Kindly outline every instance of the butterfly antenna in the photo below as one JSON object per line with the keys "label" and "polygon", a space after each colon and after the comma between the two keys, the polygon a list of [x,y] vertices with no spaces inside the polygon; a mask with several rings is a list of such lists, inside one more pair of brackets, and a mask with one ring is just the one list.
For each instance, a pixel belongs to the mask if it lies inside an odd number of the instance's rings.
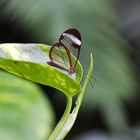
{"label": "butterfly antenna", "polygon": [[[94,87],[94,86],[91,80],[88,78],[89,81],[92,87],[93,89]],[[83,73],[84,78],[85,78],[87,74]]]}
{"label": "butterfly antenna", "polygon": [[[96,81],[96,78],[95,77],[91,75],[91,78]],[[87,75],[88,73],[87,72],[83,72],[83,74]],[[93,73],[93,75],[94,75],[94,74]]]}

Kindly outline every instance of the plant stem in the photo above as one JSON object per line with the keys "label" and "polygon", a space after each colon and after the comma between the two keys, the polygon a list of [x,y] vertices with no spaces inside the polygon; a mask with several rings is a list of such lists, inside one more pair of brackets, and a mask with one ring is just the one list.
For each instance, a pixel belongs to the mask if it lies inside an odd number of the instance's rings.
{"label": "plant stem", "polygon": [[89,80],[92,74],[93,68],[93,62],[92,53],[90,56],[90,64],[89,69],[87,74],[83,85],[81,91],[78,96],[75,105],[76,103],[76,105],[73,110],[72,113],[70,113],[66,120],[64,125],[63,126],[63,127],[60,132],[57,138],[57,140],[61,140],[65,138],[65,137],[71,129],[74,124],[74,123],[76,119],[81,105],[85,92],[87,86],[89,82]]}
{"label": "plant stem", "polygon": [[92,53],[90,56],[90,64],[89,69],[87,74],[83,85],[81,91],[78,96],[75,105],[76,103],[76,105],[73,110],[72,113],[70,113],[72,105],[72,97],[67,97],[67,103],[65,111],[61,119],[50,136],[49,139],[50,140],[60,140],[64,139],[64,138],[71,129],[74,124],[75,120],[76,120],[77,116],[78,113],[84,96],[86,88],[89,82],[89,80],[92,74],[93,68],[93,62]]}
{"label": "plant stem", "polygon": [[78,96],[75,104],[76,104],[75,108],[73,109],[73,113],[77,116],[79,110],[82,102],[85,91],[91,77],[93,69],[93,63],[92,52],[90,55],[90,64],[88,72],[85,78],[85,80],[83,85],[81,91]]}
{"label": "plant stem", "polygon": [[63,115],[60,120],[51,134],[48,140],[56,140],[56,138],[61,130],[67,119],[70,113],[72,105],[72,97],[67,97],[67,102],[64,114]]}

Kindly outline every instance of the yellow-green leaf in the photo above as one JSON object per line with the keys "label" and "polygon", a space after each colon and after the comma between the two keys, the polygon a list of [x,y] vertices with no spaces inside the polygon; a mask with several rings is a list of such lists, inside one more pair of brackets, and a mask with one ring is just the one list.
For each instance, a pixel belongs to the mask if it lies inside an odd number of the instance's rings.
{"label": "yellow-green leaf", "polygon": [[80,85],[80,81],[82,74],[82,68],[79,62],[78,63],[76,69],[77,71],[73,77],[54,67],[47,64],[47,61],[49,61],[49,57],[48,56],[50,47],[48,45],[38,44],[13,44],[8,43],[6,44],[0,44],[0,68],[1,68],[12,73],[38,83],[50,86],[55,88],[61,91],[67,96],[72,96],[76,94],[80,91],[81,87]]}

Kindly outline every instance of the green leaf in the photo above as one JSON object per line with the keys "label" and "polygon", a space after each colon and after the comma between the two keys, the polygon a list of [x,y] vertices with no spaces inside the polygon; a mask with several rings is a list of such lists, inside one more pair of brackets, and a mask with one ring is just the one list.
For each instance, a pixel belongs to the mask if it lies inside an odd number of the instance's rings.
{"label": "green leaf", "polygon": [[77,68],[78,72],[77,73],[76,72],[74,77],[69,76],[68,74],[63,72],[58,69],[51,66],[47,64],[47,61],[49,61],[48,52],[50,47],[46,45],[38,44],[1,44],[0,47],[0,67],[5,70],[22,77],[35,82],[53,87],[63,92],[67,96],[73,96],[79,92],[81,88],[80,84],[79,84],[82,74],[82,68],[79,62],[78,63]]}
{"label": "green leaf", "polygon": [[[95,78],[98,79],[94,83],[94,90],[90,85],[88,88],[88,94],[85,96],[83,108],[83,115],[90,114],[96,109],[100,110],[105,121],[111,130],[120,131],[125,128],[121,126],[127,126],[127,118],[124,110],[123,101],[130,103],[134,98],[136,94],[134,92],[136,85],[133,74],[133,65],[130,61],[128,56],[131,53],[129,49],[130,48],[118,30],[118,23],[119,21],[113,11],[109,0],[92,0],[86,1],[82,0],[76,0],[75,2],[66,0],[64,1],[51,0],[43,1],[35,1],[37,2],[26,0],[23,1],[17,0],[10,1],[6,0],[1,0],[1,18],[6,19],[5,21],[6,23],[11,21],[15,23],[19,26],[18,30],[24,32],[29,34],[37,40],[46,42],[46,38],[47,36],[47,41],[56,40],[59,34],[63,32],[65,29],[73,26],[79,29],[82,35],[82,45],[80,57],[81,62],[84,69],[86,71],[88,65],[89,55],[88,55],[91,51],[94,55],[95,62],[94,69]],[[53,16],[49,16],[54,12],[54,5],[57,5],[57,14],[53,14]],[[115,109],[117,118],[113,116]],[[59,98],[62,103],[62,98]],[[85,114],[85,110],[87,110],[86,114]],[[17,29],[17,25],[15,28]],[[117,124],[121,124],[120,126]]]}
{"label": "green leaf", "polygon": [[0,140],[45,140],[49,136],[54,124],[54,114],[51,105],[49,101],[42,93],[42,92],[37,86],[30,82],[5,72],[0,71]]}

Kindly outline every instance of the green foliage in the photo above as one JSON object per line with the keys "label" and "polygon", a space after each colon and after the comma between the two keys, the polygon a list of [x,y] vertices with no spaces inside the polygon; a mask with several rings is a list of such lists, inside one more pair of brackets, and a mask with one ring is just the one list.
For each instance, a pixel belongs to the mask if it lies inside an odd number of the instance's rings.
{"label": "green foliage", "polygon": [[91,51],[94,55],[94,59],[95,63],[94,68],[95,78],[98,79],[94,83],[94,89],[89,86],[85,101],[86,106],[83,106],[83,110],[87,110],[90,112],[94,110],[94,108],[99,108],[102,112],[103,117],[106,119],[106,123],[109,125],[110,129],[118,132],[123,130],[127,127],[127,123],[124,109],[123,108],[123,100],[127,101],[132,100],[134,95],[133,92],[135,87],[132,72],[132,65],[129,61],[128,56],[129,51],[127,43],[124,40],[120,35],[116,26],[117,20],[109,4],[109,0],[74,0],[76,1],[63,0],[59,1],[55,0],[39,1],[35,1],[23,0],[25,1],[15,0],[11,1],[5,0],[1,0],[1,6],[2,4],[1,12],[8,21],[13,21],[21,24],[24,28],[27,31],[35,37],[40,41],[53,40],[56,42],[56,37],[63,31],[71,26],[76,27],[81,30],[82,36],[82,48],[81,55],[80,59],[83,63],[84,70],[86,70],[88,63],[89,57],[87,54]]}
{"label": "green foliage", "polygon": [[62,91],[62,93],[66,94],[66,96],[72,96],[78,93],[79,92],[81,87],[80,86],[79,82],[81,78],[82,70],[82,68],[79,62],[78,63],[77,67],[79,72],[76,75],[76,80],[72,79],[71,76],[70,76],[51,66],[47,64],[48,59],[49,61],[48,54],[48,50],[49,50],[47,45],[31,44],[1,44],[0,47],[0,57],[1,55],[0,62],[0,67],[10,72],[19,76],[24,77],[29,80],[42,84],[50,86]]}
{"label": "green foliage", "polygon": [[2,71],[0,71],[0,139],[3,140],[43,140],[47,138],[50,134],[54,125],[54,114],[50,103],[48,99],[43,95],[41,90],[34,84],[28,81],[12,75]]}
{"label": "green foliage", "polygon": [[[47,64],[47,61],[49,61],[49,57],[48,54],[50,47],[46,45],[40,44],[29,44],[8,43],[4,44],[0,44],[0,68],[19,76],[35,82],[53,87],[61,91],[66,95],[69,102],[68,103],[68,110],[66,107],[66,110],[57,128],[54,132],[50,139],[51,140],[53,140],[57,135],[63,126],[71,110],[72,102],[72,96],[73,96],[78,93],[81,89],[80,82],[79,84],[82,74],[82,68],[79,62],[78,63],[76,67],[77,72],[79,73],[75,73],[73,79],[72,76],[71,76],[64,72],[58,69]],[[2,114],[4,115],[9,113],[16,113],[13,111],[21,111],[22,115],[22,117],[18,114],[14,117],[14,121],[12,123],[8,121],[7,125],[13,125],[10,129],[16,132],[16,136],[14,136],[13,140],[20,139],[17,137],[23,136],[23,139],[28,139],[29,136],[25,132],[29,130],[28,129],[32,132],[36,127],[39,129],[34,131],[36,134],[28,132],[28,133],[32,135],[29,139],[39,140],[40,139],[44,139],[44,135],[45,135],[47,138],[50,133],[50,131],[52,127],[48,128],[48,130],[40,128],[42,125],[40,121],[37,116],[39,116],[34,113],[34,108],[30,108],[24,99],[18,96],[20,92],[18,90],[15,96],[14,92],[12,95],[5,93],[6,87],[2,89],[4,89],[4,93],[0,91],[1,99],[7,99],[4,97],[10,98],[14,97],[14,104],[12,109],[12,105],[5,111],[10,111]],[[46,117],[43,113],[42,115],[42,110],[38,107],[40,107],[40,102],[44,102],[39,100],[36,101],[38,106],[34,105],[34,103],[32,99],[31,105],[37,109],[38,114],[43,116],[43,120],[45,116],[46,120],[50,119],[52,125],[52,121],[54,121],[52,114],[48,111],[48,116]],[[19,86],[20,82],[18,85],[20,90],[28,95],[32,95],[31,99],[36,92],[35,92],[31,90],[31,92],[26,85],[26,81],[24,85],[24,83],[21,85],[25,86],[25,89]],[[22,108],[18,107],[17,104],[18,102],[19,104],[21,99],[23,104],[23,109],[27,108],[27,112],[24,110],[27,116],[25,116],[24,112],[22,113]],[[38,119],[38,121],[35,122],[40,125],[38,128],[38,125],[34,127],[35,124],[31,124],[35,121],[35,119]],[[24,131],[23,134],[19,132],[20,130],[21,132],[20,127],[22,127]],[[5,121],[4,117],[2,117],[0,122]],[[12,93],[12,88],[10,87],[8,91]],[[6,108],[5,107],[5,106],[2,106],[0,111]],[[47,125],[47,121],[46,123],[44,119],[43,125],[46,125]],[[3,139],[6,140],[10,140],[5,138],[6,137],[2,135]],[[20,126],[17,130],[17,127],[14,128],[14,125]],[[8,132],[8,128],[5,128],[5,133]],[[41,133],[45,134],[39,137],[37,134],[43,134]],[[27,126],[26,121],[29,121]],[[13,109],[17,107],[17,108],[18,109],[14,110]],[[43,103],[44,107],[45,109],[45,105]],[[34,118],[31,117],[35,117],[33,115],[37,117]],[[20,116],[22,121],[20,121]],[[75,59],[74,57],[71,59]],[[29,116],[29,120],[27,120],[28,118]],[[52,117],[51,119],[48,117]],[[26,120],[23,119],[24,117]],[[17,121],[17,123],[14,122]],[[25,124],[25,126],[22,125]]]}

